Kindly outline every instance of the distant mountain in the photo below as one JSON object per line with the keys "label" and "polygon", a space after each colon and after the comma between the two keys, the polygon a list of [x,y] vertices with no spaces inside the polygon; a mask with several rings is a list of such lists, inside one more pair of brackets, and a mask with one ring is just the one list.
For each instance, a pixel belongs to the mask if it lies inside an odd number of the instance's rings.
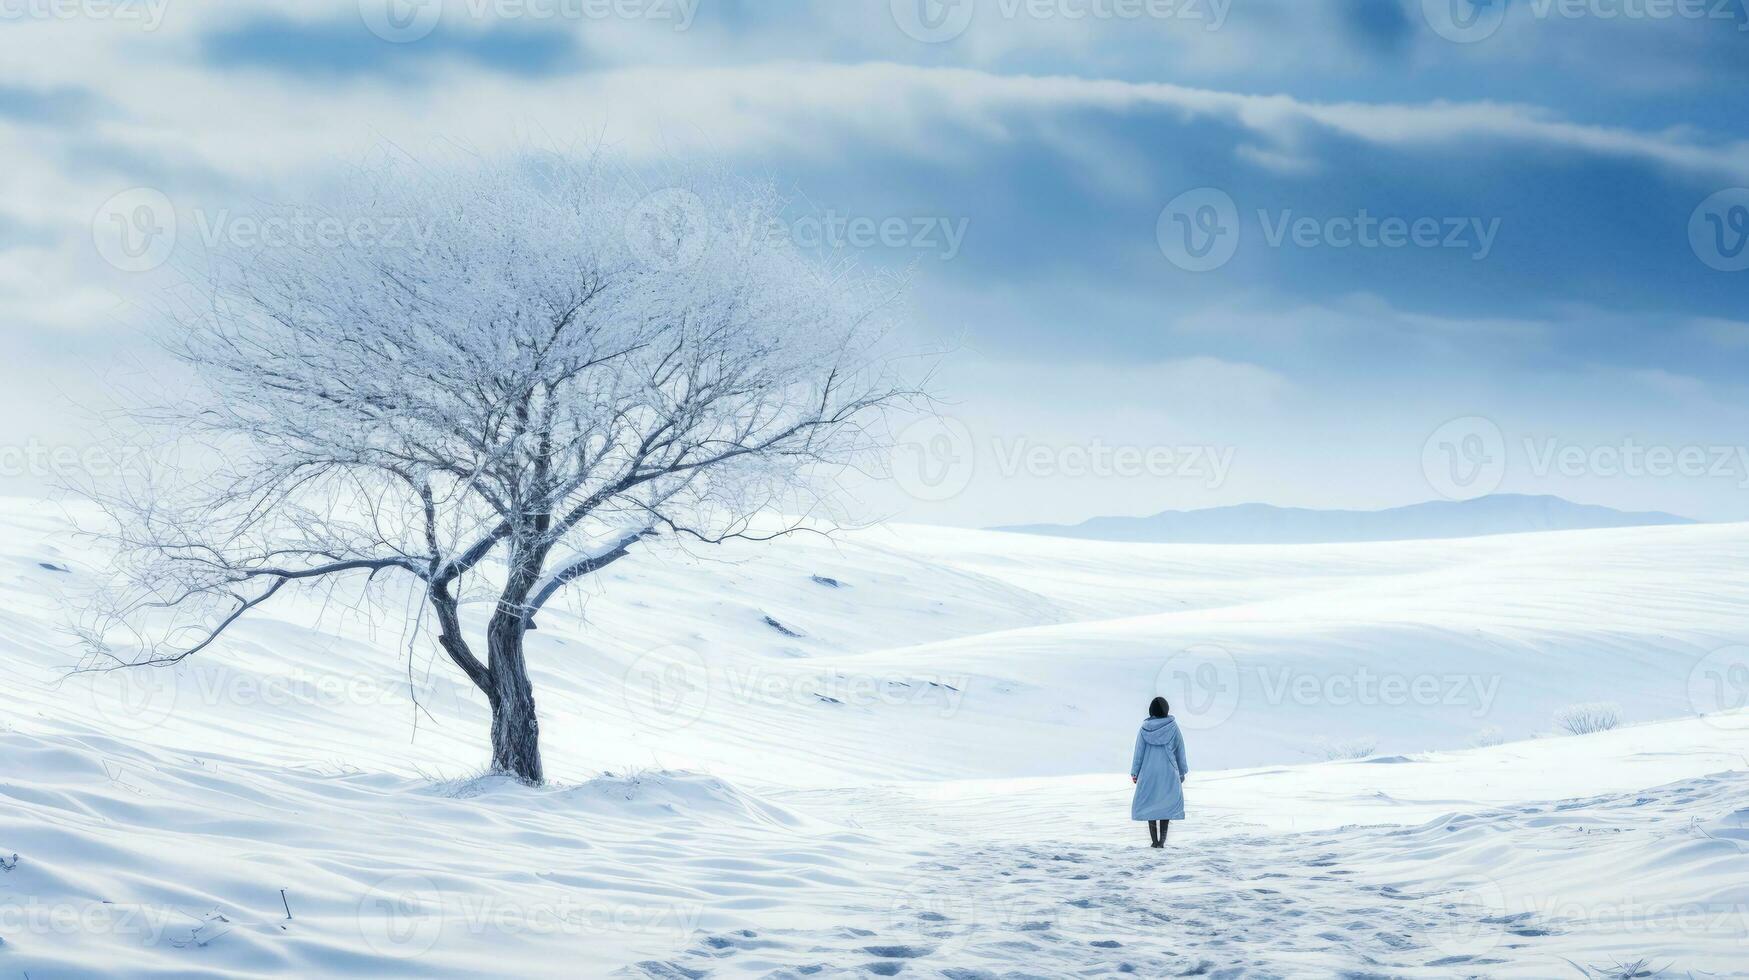
{"label": "distant mountain", "polygon": [[1376,511],[1321,510],[1248,504],[1190,511],[1167,511],[1148,517],[1097,517],[1076,525],[1027,525],[999,527],[994,530],[1092,540],[1163,543],[1249,543],[1266,544],[1327,543],[1456,538],[1527,532],[1639,526],[1694,524],[1690,519],[1662,512],[1625,512],[1601,506],[1578,504],[1555,496],[1499,494],[1462,501],[1436,501]]}

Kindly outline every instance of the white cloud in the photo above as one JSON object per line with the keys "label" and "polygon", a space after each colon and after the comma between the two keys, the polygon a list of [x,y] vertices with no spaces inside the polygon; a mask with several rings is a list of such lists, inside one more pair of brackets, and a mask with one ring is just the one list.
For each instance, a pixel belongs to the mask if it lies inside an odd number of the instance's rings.
{"label": "white cloud", "polygon": [[1689,333],[1707,343],[1730,349],[1738,349],[1749,348],[1749,321],[1743,321],[1709,317],[1702,317],[1691,319],[1686,327]]}

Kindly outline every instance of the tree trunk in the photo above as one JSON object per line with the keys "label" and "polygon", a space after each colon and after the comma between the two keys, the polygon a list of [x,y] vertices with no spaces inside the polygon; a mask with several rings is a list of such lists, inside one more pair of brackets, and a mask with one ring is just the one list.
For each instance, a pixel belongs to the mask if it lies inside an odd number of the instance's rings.
{"label": "tree trunk", "polygon": [[539,743],[539,724],[523,651],[525,628],[521,616],[501,614],[495,615],[489,628],[490,669],[492,721],[493,770],[514,775],[525,783],[540,784],[544,779]]}

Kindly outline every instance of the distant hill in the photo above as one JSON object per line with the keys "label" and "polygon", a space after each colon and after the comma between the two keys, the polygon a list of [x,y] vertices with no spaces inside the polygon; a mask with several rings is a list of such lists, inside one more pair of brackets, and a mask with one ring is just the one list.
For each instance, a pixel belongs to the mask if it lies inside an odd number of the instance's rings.
{"label": "distant hill", "polygon": [[1000,531],[1093,540],[1160,543],[1252,543],[1263,544],[1328,543],[1456,538],[1527,532],[1639,526],[1694,524],[1690,519],[1662,512],[1625,512],[1602,506],[1580,504],[1549,495],[1496,494],[1463,501],[1436,501],[1376,511],[1322,510],[1249,504],[1185,511],[1167,511],[1147,517],[1097,517],[1076,525],[1022,525],[993,528]]}

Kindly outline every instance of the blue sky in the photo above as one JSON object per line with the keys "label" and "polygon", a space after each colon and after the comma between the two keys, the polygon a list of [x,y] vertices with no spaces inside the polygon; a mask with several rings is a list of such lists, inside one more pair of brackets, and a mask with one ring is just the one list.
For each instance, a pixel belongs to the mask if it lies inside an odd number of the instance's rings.
{"label": "blue sky", "polygon": [[[775,181],[798,196],[799,213],[909,222],[921,232],[905,245],[853,248],[857,262],[911,271],[913,340],[950,349],[940,375],[953,480],[946,489],[862,489],[868,512],[962,524],[1057,520],[1254,500],[1312,506],[1390,506],[1452,491],[1428,474],[1428,441],[1453,419],[1475,419],[1506,464],[1490,487],[1720,519],[1749,519],[1749,394],[1749,273],[1736,264],[1749,188],[1749,25],[1739,0],[1687,0],[1666,8],[1616,0],[1335,0],[846,0],[830,3],[712,0],[367,0],[239,5],[191,0],[144,0],[119,12],[15,18],[0,24],[11,80],[0,86],[0,132],[9,166],[0,178],[0,309],[14,338],[0,445],[81,445],[89,409],[108,405],[115,378],[153,363],[138,320],[165,274],[115,269],[95,242],[114,196],[148,188],[170,200],[182,222],[296,189],[388,145],[410,150],[604,144],[633,160],[702,156]],[[1111,447],[1226,450],[1233,462],[1220,480],[1163,473],[1082,472],[1073,462]],[[1215,218],[1232,257],[1203,272],[1173,262],[1171,239],[1189,227],[1165,209],[1196,190],[1231,210]],[[1704,473],[1612,466],[1637,445],[1739,460]],[[1362,217],[1437,230],[1419,243],[1355,242]],[[43,473],[0,461],[0,490],[37,493]],[[1483,36],[1453,40],[1458,22],[1482,24]],[[1012,465],[1026,447],[1043,447],[1039,465]],[[1550,445],[1581,463],[1549,466]],[[964,232],[949,255],[936,231]]]}

